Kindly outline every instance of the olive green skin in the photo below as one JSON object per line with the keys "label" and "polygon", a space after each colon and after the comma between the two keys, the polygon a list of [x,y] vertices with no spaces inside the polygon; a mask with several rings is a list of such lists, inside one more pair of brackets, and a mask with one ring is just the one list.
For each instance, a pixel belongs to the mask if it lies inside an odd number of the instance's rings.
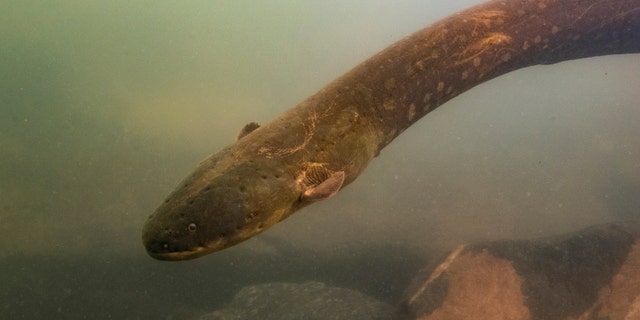
{"label": "olive green skin", "polygon": [[513,70],[537,64],[549,64],[572,59],[602,55],[640,52],[640,0],[502,0],[487,2],[459,12],[399,41],[362,63],[315,94],[269,123],[255,130],[202,162],[148,219],[144,225],[142,238],[148,253],[154,258],[166,260],[180,260],[189,259],[226,248],[257,234],[313,201],[329,197],[334,193],[313,198],[304,196],[314,189],[304,177],[312,167],[326,171],[344,173],[344,181],[339,188],[353,181],[382,149],[409,126],[448,100],[476,85]]}
{"label": "olive green skin", "polygon": [[[293,109],[269,124],[259,128],[240,139],[234,144],[209,157],[198,166],[148,219],[143,228],[143,243],[152,257],[164,260],[181,260],[193,258],[225,248],[247,239],[287,217],[292,213],[313,201],[304,198],[303,194],[308,188],[302,178],[310,166],[320,166],[331,171],[345,172],[345,184],[356,178],[375,155],[378,138],[373,127],[355,112],[340,112],[333,114],[328,122],[327,115],[318,113],[316,105],[310,104],[303,108]],[[351,143],[336,143],[343,140]]]}

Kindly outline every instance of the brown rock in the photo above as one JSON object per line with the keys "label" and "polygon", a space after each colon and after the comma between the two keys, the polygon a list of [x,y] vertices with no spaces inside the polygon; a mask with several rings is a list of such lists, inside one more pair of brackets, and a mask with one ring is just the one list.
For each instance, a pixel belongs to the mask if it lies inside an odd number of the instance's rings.
{"label": "brown rock", "polygon": [[627,258],[621,267],[619,271],[613,278],[611,282],[600,289],[596,303],[578,318],[579,320],[596,319],[618,319],[633,320],[640,319],[640,242],[636,239]]}
{"label": "brown rock", "polygon": [[249,286],[242,288],[226,308],[203,315],[199,320],[296,320],[300,319],[311,320],[391,320],[395,319],[395,311],[393,307],[361,293],[350,289],[328,286],[320,282],[288,283],[275,282]]}
{"label": "brown rock", "polygon": [[570,320],[604,319],[640,320],[640,223],[622,223],[597,226],[567,236],[529,240],[504,240],[457,247],[444,259],[420,272],[406,292],[403,307],[409,319],[431,320],[442,319],[492,319],[551,320],[555,319]]}

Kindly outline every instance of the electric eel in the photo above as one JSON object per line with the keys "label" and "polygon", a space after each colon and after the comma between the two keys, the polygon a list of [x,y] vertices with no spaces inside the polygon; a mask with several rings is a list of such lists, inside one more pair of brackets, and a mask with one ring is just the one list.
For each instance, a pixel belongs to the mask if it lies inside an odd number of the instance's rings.
{"label": "electric eel", "polygon": [[358,177],[373,158],[396,137],[420,118],[457,95],[483,82],[517,69],[539,64],[553,64],[561,61],[594,56],[640,52],[640,0],[498,0],[489,1],[456,13],[393,44],[357,66],[296,106],[265,125],[249,124],[239,133],[237,141],[205,159],[179,185],[147,220],[142,230],[142,241],[149,255],[160,260],[186,260],[224,249],[254,236],[309,204],[331,197]]}

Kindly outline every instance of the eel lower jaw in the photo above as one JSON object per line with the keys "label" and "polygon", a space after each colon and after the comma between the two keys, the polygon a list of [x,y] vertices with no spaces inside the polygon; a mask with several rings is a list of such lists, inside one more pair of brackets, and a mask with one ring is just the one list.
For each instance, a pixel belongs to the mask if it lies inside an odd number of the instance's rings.
{"label": "eel lower jaw", "polygon": [[208,248],[203,247],[199,247],[192,250],[187,251],[171,252],[153,252],[147,251],[148,255],[155,259],[159,260],[172,261],[191,260],[211,252]]}

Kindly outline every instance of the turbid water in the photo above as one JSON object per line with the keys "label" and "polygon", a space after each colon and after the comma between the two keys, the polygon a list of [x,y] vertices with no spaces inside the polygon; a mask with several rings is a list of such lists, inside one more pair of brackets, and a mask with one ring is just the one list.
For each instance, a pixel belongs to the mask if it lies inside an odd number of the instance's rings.
{"label": "turbid water", "polygon": [[[247,1],[210,4],[146,4],[121,1],[91,4],[70,1],[47,5],[26,1],[7,1],[0,4],[0,82],[0,144],[5,152],[0,161],[0,245],[2,314],[10,318],[153,318],[161,315],[179,317],[216,309],[243,285],[260,282],[317,280],[360,290],[393,303],[407,282],[433,249],[447,248],[461,241],[558,234],[602,222],[638,218],[640,184],[637,93],[640,69],[637,56],[595,58],[520,70],[466,92],[412,127],[383,151],[360,178],[329,201],[316,204],[243,245],[190,263],[166,264],[149,259],[139,241],[140,225],[173,187],[201,158],[233,141],[238,131],[249,121],[266,122],[308,96],[362,60],[404,36],[477,1],[385,3],[372,1],[281,3],[258,6]],[[371,266],[367,274],[359,270],[363,264]]]}

